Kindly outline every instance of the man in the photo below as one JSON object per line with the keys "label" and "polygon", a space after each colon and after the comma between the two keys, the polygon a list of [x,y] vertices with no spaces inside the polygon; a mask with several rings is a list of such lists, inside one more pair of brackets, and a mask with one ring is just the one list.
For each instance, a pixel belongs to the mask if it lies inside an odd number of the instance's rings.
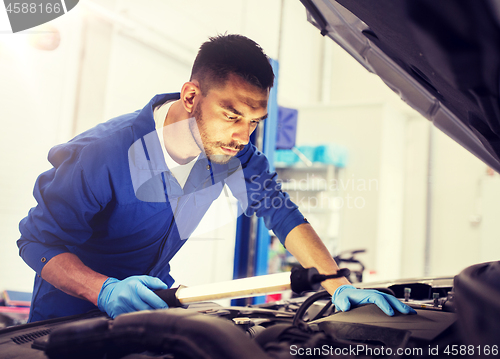
{"label": "man", "polygon": [[[212,202],[220,195],[225,184],[229,186],[245,214],[262,216],[268,226],[304,267],[315,267],[323,274],[335,273],[338,268],[318,236],[286,194],[282,192],[276,182],[276,174],[269,171],[267,159],[249,141],[250,134],[267,115],[267,103],[274,76],[267,57],[256,43],[238,34],[214,37],[202,45],[194,63],[190,80],[183,85],[180,93],[155,96],[143,110],[118,117],[88,130],[67,143],[56,146],[49,152],[49,160],[55,167],[39,176],[35,185],[34,195],[38,203],[20,223],[21,237],[18,241],[21,256],[36,272],[30,319],[34,321],[85,312],[97,307],[112,317],[131,311],[164,308],[166,304],[152,291],[167,288],[175,282],[170,275],[169,262],[195,228]],[[331,293],[338,309],[348,310],[351,304],[375,302],[389,315],[394,314],[393,307],[406,314],[413,310],[392,297],[370,291],[357,290],[344,278],[323,281],[323,286]],[[276,198],[282,205],[277,207],[267,205]]]}

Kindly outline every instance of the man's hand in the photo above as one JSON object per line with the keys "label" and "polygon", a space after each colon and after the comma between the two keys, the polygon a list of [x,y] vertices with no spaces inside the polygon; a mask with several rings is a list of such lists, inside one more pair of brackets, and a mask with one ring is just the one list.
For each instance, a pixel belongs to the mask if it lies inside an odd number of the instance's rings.
{"label": "man's hand", "polygon": [[357,305],[371,303],[375,304],[386,314],[390,316],[394,316],[394,309],[395,309],[404,314],[416,314],[416,310],[401,302],[393,296],[385,293],[374,290],[368,290],[358,289],[351,285],[342,285],[336,289],[332,298],[332,302],[335,306],[337,310],[344,311],[348,311],[351,307],[351,305]]}
{"label": "man's hand", "polygon": [[99,309],[107,313],[110,317],[114,318],[119,315],[125,313],[142,310],[147,310],[168,308],[167,304],[155,294],[152,290],[168,289],[168,286],[159,279],[154,277],[143,275],[145,276],[132,276],[121,281],[114,278],[108,278],[103,284],[97,300]]}

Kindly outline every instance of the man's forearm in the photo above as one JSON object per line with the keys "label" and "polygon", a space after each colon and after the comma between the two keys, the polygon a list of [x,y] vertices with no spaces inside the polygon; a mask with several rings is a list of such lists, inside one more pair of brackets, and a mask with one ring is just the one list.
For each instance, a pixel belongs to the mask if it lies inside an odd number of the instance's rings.
{"label": "man's forearm", "polygon": [[[299,262],[304,268],[314,267],[322,274],[334,274],[339,268],[323,243],[311,225],[306,222],[294,228],[287,236],[285,241],[285,245],[287,249]],[[332,295],[339,286],[351,283],[344,277],[340,278],[330,279],[321,283],[324,288]]]}
{"label": "man's forearm", "polygon": [[42,270],[41,274],[42,278],[57,288],[66,293],[73,296],[90,301],[97,306],[97,300],[101,287],[108,277],[96,272],[84,265],[78,257],[71,253],[62,253],[49,260]]}

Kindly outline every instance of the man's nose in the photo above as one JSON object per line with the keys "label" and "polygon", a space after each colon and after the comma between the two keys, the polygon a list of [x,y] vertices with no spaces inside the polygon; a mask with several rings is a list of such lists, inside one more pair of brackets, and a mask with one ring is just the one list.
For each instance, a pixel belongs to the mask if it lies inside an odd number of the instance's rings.
{"label": "man's nose", "polygon": [[250,123],[245,123],[244,121],[240,121],[234,131],[232,137],[233,140],[238,142],[240,144],[244,145],[248,144],[251,133],[251,127]]}

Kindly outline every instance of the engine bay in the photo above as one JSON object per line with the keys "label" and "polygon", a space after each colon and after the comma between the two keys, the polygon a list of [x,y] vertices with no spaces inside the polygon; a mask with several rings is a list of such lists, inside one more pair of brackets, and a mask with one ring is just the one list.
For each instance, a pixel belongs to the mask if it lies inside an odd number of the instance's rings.
{"label": "engine bay", "polygon": [[224,307],[214,303],[199,303],[183,308],[139,312],[121,315],[113,320],[98,312],[90,312],[84,315],[56,319],[3,329],[0,333],[0,350],[3,358],[208,358],[283,358],[304,357],[327,358],[340,356],[345,357],[430,357],[464,345],[457,324],[457,316],[454,312],[452,288],[452,278],[436,280],[418,280],[402,283],[378,283],[377,289],[394,295],[417,310],[417,315],[396,314],[392,317],[387,316],[373,304],[360,306],[347,312],[336,312],[326,290],[280,301],[240,307]]}

